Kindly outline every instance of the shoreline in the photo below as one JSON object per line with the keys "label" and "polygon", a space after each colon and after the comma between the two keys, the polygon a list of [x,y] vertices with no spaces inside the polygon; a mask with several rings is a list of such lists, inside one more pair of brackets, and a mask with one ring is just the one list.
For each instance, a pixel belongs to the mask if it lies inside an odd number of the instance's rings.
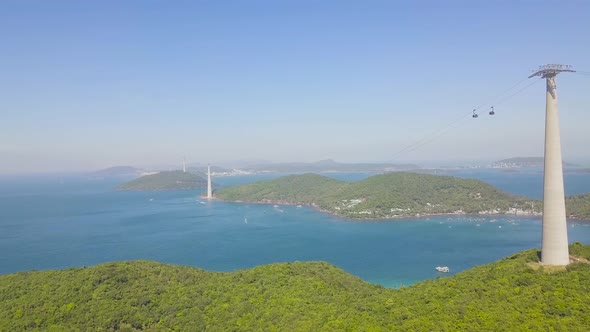
{"label": "shoreline", "polygon": [[[401,219],[421,219],[440,216],[477,216],[481,217],[492,216],[511,216],[527,218],[542,217],[542,213],[529,213],[525,214],[511,213],[464,213],[466,212],[459,213],[455,212],[443,213],[425,213],[410,215],[403,215],[387,217],[377,217],[373,218],[367,217],[361,217],[357,218],[348,216],[343,216],[329,210],[323,209],[318,206],[314,203],[310,203],[277,201],[259,201],[225,200],[214,196],[213,200],[224,202],[244,204],[275,205],[297,206],[298,205],[310,207],[319,212],[340,218],[358,222],[369,221],[395,221]],[[590,218],[586,218],[574,216],[566,216],[566,221],[575,221],[590,222]]]}

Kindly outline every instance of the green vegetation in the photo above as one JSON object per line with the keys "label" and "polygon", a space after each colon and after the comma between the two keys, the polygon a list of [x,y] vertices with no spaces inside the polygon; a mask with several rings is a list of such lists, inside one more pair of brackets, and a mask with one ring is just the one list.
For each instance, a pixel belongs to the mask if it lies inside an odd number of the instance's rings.
{"label": "green vegetation", "polygon": [[586,193],[588,194],[570,196],[566,198],[566,210],[569,217],[581,219],[590,220],[590,193]]}
{"label": "green vegetation", "polygon": [[117,187],[118,190],[152,191],[169,190],[174,190],[193,189],[207,186],[206,185],[206,180],[197,175],[180,171],[166,171],[144,176],[139,178],[122,184]]}
{"label": "green vegetation", "polygon": [[216,196],[224,200],[274,203],[311,204],[325,211],[341,216],[352,218],[387,218],[428,214],[475,213],[489,214],[504,213],[514,213],[531,214],[541,212],[539,202],[505,193],[479,180],[403,172],[397,172],[373,176],[359,182],[349,183],[314,174],[309,174],[288,176],[268,181],[221,189],[217,191]]}
{"label": "green vegetation", "polygon": [[335,192],[339,192],[346,187],[347,183],[323,176],[311,173],[302,175],[291,175],[268,181],[262,181],[244,185],[219,189],[216,193],[216,197],[226,200],[235,201],[266,202],[270,203],[274,202],[285,203],[294,203],[311,204],[318,201],[318,198],[331,195]]}
{"label": "green vegetation", "polygon": [[[312,205],[324,211],[343,217],[362,219],[379,219],[423,215],[446,214],[506,214],[537,215],[542,212],[542,201],[512,195],[504,192],[482,181],[474,179],[465,179],[447,176],[401,172],[396,172],[373,176],[358,182],[350,183],[315,174],[291,175],[272,180],[221,189],[216,192],[217,198],[230,201],[234,201],[285,204],[305,204]],[[566,197],[566,207],[569,218],[590,220],[590,194]]]}
{"label": "green vegetation", "polygon": [[[278,263],[227,273],[209,272],[194,268],[143,261],[109,263],[87,268],[79,268],[56,271],[33,271],[0,276],[0,331],[40,330],[59,331],[165,330],[208,331],[334,331],[338,330],[397,331],[543,331],[558,330],[581,331],[590,326],[590,269],[586,263],[570,264],[566,270],[548,273],[541,267],[536,270],[529,265],[537,260],[537,250],[529,250],[494,263],[464,271],[454,276],[427,281],[397,290],[371,285],[327,263],[313,262]],[[575,243],[570,249],[571,253],[590,260],[590,247]]]}

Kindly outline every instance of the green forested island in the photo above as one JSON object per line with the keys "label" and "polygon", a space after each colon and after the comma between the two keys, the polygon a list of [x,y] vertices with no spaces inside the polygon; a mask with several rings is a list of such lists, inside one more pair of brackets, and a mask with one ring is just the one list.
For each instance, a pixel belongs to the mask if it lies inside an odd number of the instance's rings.
{"label": "green forested island", "polygon": [[204,187],[206,187],[206,180],[199,176],[191,173],[180,171],[163,171],[155,174],[147,175],[119,185],[116,189],[121,190],[148,191],[173,190],[194,189]]}
{"label": "green forested island", "polygon": [[[539,215],[542,211],[542,201],[508,194],[480,180],[425,174],[402,172],[396,172],[373,176],[361,181],[350,183],[315,174],[291,175],[272,180],[221,189],[216,192],[216,197],[223,200],[262,203],[287,204],[307,204],[329,213],[343,217],[361,219],[376,219],[443,214],[474,214],[491,215],[500,214]],[[590,194],[567,197],[566,201],[568,217],[582,219],[590,219]]]}
{"label": "green forested island", "polygon": [[586,193],[588,194],[576,195],[566,197],[566,210],[569,217],[574,218],[581,219],[590,220],[590,193]]}
{"label": "green forested island", "polygon": [[389,218],[422,215],[445,214],[496,214],[500,213],[531,214],[539,213],[541,209],[539,202],[505,193],[479,180],[403,172],[396,172],[373,176],[361,181],[349,183],[314,174],[292,175],[268,181],[220,189],[215,195],[222,200],[270,203],[299,204],[309,204],[329,213],[350,218]]}
{"label": "green forested island", "polygon": [[77,268],[55,271],[32,271],[0,276],[0,331],[42,330],[69,331],[77,330],[86,331],[182,330],[187,331],[411,331],[546,331],[555,330],[584,331],[590,326],[590,268],[587,261],[590,257],[590,246],[574,243],[569,252],[579,260],[566,268],[548,271],[538,264],[537,250],[529,250],[487,265],[479,266],[450,277],[426,281],[397,290],[369,284],[328,263],[315,262],[278,263],[232,272],[210,272],[190,267],[170,265],[149,261],[138,261],[109,263],[87,268]]}

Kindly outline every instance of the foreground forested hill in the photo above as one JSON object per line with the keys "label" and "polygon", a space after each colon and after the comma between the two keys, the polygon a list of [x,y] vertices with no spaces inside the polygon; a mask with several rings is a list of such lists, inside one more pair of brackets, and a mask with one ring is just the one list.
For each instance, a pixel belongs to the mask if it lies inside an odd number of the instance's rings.
{"label": "foreground forested hill", "polygon": [[[153,330],[216,331],[333,331],[337,330],[402,331],[444,331],[459,330],[482,331],[534,331],[557,330],[584,331],[590,324],[590,267],[584,263],[575,263],[560,271],[547,272],[533,262],[537,261],[537,250],[530,250],[487,265],[474,268],[451,277],[427,281],[397,291],[366,283],[327,263],[315,262],[278,263],[227,273],[209,272],[194,268],[143,261],[109,263],[87,268],[80,268],[57,271],[27,272],[0,276],[0,331],[42,330],[71,331]],[[575,243],[570,250],[573,255],[590,259],[590,247]]]}
{"label": "foreground forested hill", "polygon": [[314,174],[293,175],[272,180],[221,189],[216,194],[217,198],[234,201],[267,202],[302,204],[311,204],[325,211],[341,216],[353,218],[387,218],[405,216],[414,216],[419,214],[468,213],[482,213],[486,214],[507,213],[533,214],[541,211],[539,202],[505,193],[479,180],[424,174],[396,172],[373,176],[361,181],[349,183]]}

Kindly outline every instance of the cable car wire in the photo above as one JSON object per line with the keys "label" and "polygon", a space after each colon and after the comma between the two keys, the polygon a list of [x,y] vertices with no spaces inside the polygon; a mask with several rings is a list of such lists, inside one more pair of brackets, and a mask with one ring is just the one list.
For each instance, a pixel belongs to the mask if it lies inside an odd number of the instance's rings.
{"label": "cable car wire", "polygon": [[537,84],[537,83],[543,81],[541,80],[535,80],[533,81],[527,85],[513,93],[507,96],[494,104],[494,106],[496,106],[504,103],[520,93],[527,89],[533,85]]}
{"label": "cable car wire", "polygon": [[[492,103],[484,103],[474,109],[470,112],[466,113],[456,120],[450,123],[446,126],[442,128],[424,136],[420,139],[404,147],[393,155],[390,160],[395,161],[400,156],[405,153],[408,153],[416,150],[426,145],[445,134],[449,130],[457,125],[468,117],[478,118],[477,110]],[[535,80],[522,88],[505,97],[501,98],[500,97],[511,91],[529,78],[526,78],[519,81],[492,99],[491,100],[497,102],[492,104],[489,115],[495,115],[494,106],[504,103],[519,94],[533,85],[541,81],[542,80]]]}
{"label": "cable car wire", "polygon": [[476,107],[475,110],[478,110],[483,107],[487,105],[491,105],[495,104],[494,102],[500,98],[498,97],[500,97],[511,91],[524,82],[528,80],[528,77],[525,78],[519,81],[513,85],[509,88],[505,90],[501,93],[497,95],[488,102],[480,105],[481,106]]}

